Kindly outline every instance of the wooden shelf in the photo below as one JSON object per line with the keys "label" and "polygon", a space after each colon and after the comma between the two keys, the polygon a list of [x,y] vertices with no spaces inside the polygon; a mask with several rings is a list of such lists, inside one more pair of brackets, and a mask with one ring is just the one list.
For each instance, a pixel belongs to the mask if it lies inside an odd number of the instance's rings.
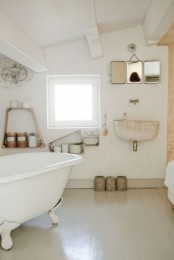
{"label": "wooden shelf", "polygon": [[49,150],[52,152],[54,152],[54,147],[57,145],[61,145],[66,142],[68,145],[68,146],[72,144],[78,145],[77,144],[82,146],[81,154],[85,153],[84,152],[83,142],[82,135],[80,130],[76,130],[78,131],[75,131],[71,133],[57,139],[56,139],[53,141],[49,143],[48,142]]}
{"label": "wooden shelf", "polygon": [[[4,132],[4,136],[2,148],[6,148],[11,149],[13,148],[8,148],[6,145],[6,134],[8,131],[9,114],[9,112],[13,111],[17,112],[18,111],[25,111],[31,113],[31,115],[33,119],[34,124],[39,138],[39,141],[38,146],[34,147],[33,146],[32,148],[36,148],[45,147],[45,143],[42,136],[37,120],[35,113],[33,108],[7,108],[6,110],[5,121]],[[14,149],[19,149],[23,147],[21,147],[14,147]],[[27,148],[31,148],[31,147],[25,147],[25,149]]]}

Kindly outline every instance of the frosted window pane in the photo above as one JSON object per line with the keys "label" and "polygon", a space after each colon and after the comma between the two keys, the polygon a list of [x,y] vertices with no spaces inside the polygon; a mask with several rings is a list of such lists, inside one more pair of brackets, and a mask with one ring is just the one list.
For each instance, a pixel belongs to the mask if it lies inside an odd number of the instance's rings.
{"label": "frosted window pane", "polygon": [[86,120],[92,120],[92,114],[93,110],[92,103],[92,85],[88,84],[79,84],[81,85],[70,84],[68,85],[65,84],[61,85],[55,85],[55,119],[58,121],[73,121],[73,120],[77,121],[81,120],[85,121]]}
{"label": "frosted window pane", "polygon": [[47,122],[48,128],[54,129],[57,128],[98,128],[100,125],[100,108],[99,110],[100,102],[100,79],[99,75],[51,75],[47,77]]}

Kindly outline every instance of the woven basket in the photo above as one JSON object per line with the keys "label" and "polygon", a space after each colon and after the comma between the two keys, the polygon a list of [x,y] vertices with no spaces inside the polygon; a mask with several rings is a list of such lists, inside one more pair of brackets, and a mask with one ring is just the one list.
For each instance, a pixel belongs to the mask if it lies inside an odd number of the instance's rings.
{"label": "woven basket", "polygon": [[118,176],[117,179],[117,190],[119,191],[123,191],[127,190],[127,178],[124,176]]}
{"label": "woven basket", "polygon": [[115,177],[111,176],[108,176],[106,179],[106,190],[109,191],[115,191],[116,189],[116,181]]}
{"label": "woven basket", "polygon": [[103,176],[96,176],[94,179],[94,190],[97,191],[105,191],[105,177]]}

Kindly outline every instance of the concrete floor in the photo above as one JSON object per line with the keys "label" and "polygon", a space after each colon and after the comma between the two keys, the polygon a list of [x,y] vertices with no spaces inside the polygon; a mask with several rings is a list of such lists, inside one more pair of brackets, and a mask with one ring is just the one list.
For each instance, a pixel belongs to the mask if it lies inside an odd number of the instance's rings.
{"label": "concrete floor", "polygon": [[12,232],[13,246],[11,250],[7,251],[0,249],[0,260],[174,260],[174,213],[167,199],[167,193],[166,189],[131,189],[121,192],[96,192],[91,189],[66,189],[63,196],[64,200],[57,213],[60,219],[60,224],[52,227],[50,219],[47,214],[41,216],[23,224],[22,226]]}

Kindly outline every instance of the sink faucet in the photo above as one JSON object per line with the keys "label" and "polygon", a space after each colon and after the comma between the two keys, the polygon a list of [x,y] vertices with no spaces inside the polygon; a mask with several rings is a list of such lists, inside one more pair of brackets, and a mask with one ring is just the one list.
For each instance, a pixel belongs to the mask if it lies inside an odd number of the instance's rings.
{"label": "sink faucet", "polygon": [[130,98],[129,103],[133,103],[135,106],[138,102],[139,104],[139,99],[131,99]]}

